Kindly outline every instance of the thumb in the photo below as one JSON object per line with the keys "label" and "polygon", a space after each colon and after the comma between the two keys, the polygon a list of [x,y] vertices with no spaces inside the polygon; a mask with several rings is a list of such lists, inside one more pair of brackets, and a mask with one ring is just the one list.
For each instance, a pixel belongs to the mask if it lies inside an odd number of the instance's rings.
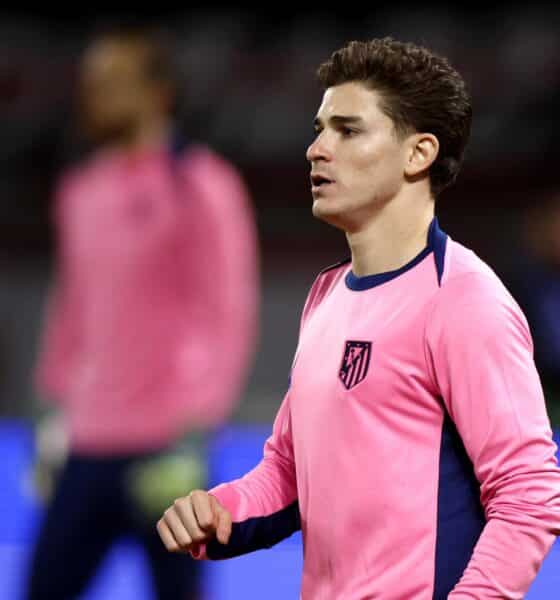
{"label": "thumb", "polygon": [[218,541],[222,544],[227,544],[230,538],[232,530],[232,521],[231,514],[226,509],[219,505],[215,506],[217,520],[216,531],[216,536]]}

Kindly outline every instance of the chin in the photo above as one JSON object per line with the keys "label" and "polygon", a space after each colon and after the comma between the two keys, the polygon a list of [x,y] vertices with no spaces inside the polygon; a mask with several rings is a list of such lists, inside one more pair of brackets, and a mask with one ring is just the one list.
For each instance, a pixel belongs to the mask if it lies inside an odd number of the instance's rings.
{"label": "chin", "polygon": [[337,207],[335,203],[331,201],[325,201],[325,199],[317,198],[313,201],[312,209],[312,213],[314,217],[338,228],[344,228],[343,224],[344,220],[343,215],[339,207]]}
{"label": "chin", "polygon": [[129,138],[133,129],[130,123],[126,122],[122,119],[111,119],[93,115],[90,116],[86,115],[83,124],[85,134],[92,143],[99,145],[118,143]]}

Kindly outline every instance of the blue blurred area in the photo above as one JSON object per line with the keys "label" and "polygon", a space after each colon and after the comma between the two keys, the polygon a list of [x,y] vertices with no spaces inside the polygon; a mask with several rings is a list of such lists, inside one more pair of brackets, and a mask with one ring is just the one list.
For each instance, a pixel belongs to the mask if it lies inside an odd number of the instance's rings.
{"label": "blue blurred area", "polygon": [[[41,502],[36,498],[31,479],[34,451],[34,441],[30,427],[24,421],[4,420],[0,422],[0,482],[0,577],[0,600],[22,600],[28,563],[32,546],[43,512]],[[204,600],[232,600],[237,598],[280,600],[298,597],[302,560],[300,535],[296,535],[271,550],[223,562],[204,564]],[[117,542],[105,560],[87,592],[81,600],[153,600],[147,561],[142,551],[132,539],[122,539]],[[209,448],[209,472],[212,484],[241,476],[257,464],[262,454],[263,443],[270,432],[270,426],[227,427],[212,439]]]}
{"label": "blue blurred area", "polygon": [[[0,421],[0,482],[0,582],[0,599],[22,600],[29,554],[42,514],[42,508],[35,496],[31,482],[31,474],[34,446],[31,430],[24,421]],[[301,535],[294,535],[273,549],[219,563],[205,563],[204,600],[223,600],[246,599],[289,600],[298,598],[302,564]],[[132,539],[122,539],[114,546],[82,600],[152,600],[151,583],[145,558]],[[263,443],[270,432],[270,426],[231,426],[222,430],[212,439],[209,449],[210,475],[212,483],[233,479],[246,473],[261,459]],[[560,543],[556,543],[546,560],[527,598],[531,600],[551,600],[558,597],[560,586]],[[555,434],[557,445],[560,441],[560,431]]]}

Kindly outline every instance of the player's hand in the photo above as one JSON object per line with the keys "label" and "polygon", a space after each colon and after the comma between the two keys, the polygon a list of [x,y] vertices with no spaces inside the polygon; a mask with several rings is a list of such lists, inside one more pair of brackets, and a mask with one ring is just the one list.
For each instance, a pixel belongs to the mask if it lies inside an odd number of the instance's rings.
{"label": "player's hand", "polygon": [[157,530],[168,551],[173,552],[188,552],[192,550],[198,550],[199,546],[215,538],[222,544],[226,544],[229,540],[232,528],[232,520],[231,515],[218,501],[215,497],[202,490],[195,490],[187,496],[178,499],[165,511],[163,517],[157,522]]}

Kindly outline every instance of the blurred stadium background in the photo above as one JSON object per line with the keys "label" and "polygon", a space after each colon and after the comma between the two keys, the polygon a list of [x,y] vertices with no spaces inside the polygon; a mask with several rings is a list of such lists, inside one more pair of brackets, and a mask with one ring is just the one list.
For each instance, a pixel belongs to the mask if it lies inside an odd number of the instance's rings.
{"label": "blurred stadium background", "polygon": [[[216,8],[134,13],[135,21],[165,28],[183,81],[182,119],[189,136],[210,144],[240,166],[252,193],[261,239],[262,305],[259,347],[248,384],[232,423],[211,442],[211,476],[217,480],[239,474],[254,465],[286,386],[295,345],[301,307],[317,270],[346,256],[344,236],[312,220],[305,149],[312,138],[312,120],[321,96],[313,77],[316,65],[347,40],[389,35],[426,44],[448,56],[464,75],[474,97],[474,127],[465,166],[457,184],[442,195],[438,211],[443,229],[487,260],[510,287],[523,298],[536,260],[546,266],[547,279],[534,282],[549,289],[548,342],[536,339],[539,366],[546,380],[549,409],[555,427],[560,424],[557,393],[560,369],[560,193],[557,141],[560,135],[560,7],[535,3],[474,9],[429,3],[415,6],[376,2],[376,11],[333,13],[317,11],[263,15],[250,10]],[[72,152],[71,113],[76,62],[91,25],[108,24],[131,16],[75,7],[73,12],[0,12],[0,479],[0,599],[19,600],[28,552],[42,508],[28,480],[34,449],[31,427],[40,405],[30,381],[43,303],[52,268],[52,234],[48,217],[50,194],[56,173]],[[296,598],[301,562],[298,537],[271,551],[207,568],[206,600],[237,598]],[[86,599],[149,600],[149,586],[142,557],[128,540],[115,548]],[[560,582],[560,547],[555,546],[528,598],[556,599]],[[540,312],[528,310],[535,331],[541,326]],[[553,230],[541,235],[543,221]]]}

